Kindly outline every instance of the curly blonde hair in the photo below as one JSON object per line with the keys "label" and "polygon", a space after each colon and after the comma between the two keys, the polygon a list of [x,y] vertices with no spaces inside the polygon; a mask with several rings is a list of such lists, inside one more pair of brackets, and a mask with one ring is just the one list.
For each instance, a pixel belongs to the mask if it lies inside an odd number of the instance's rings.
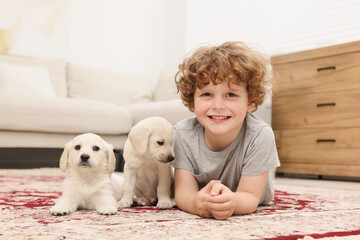
{"label": "curly blonde hair", "polygon": [[192,111],[194,110],[194,95],[196,88],[200,89],[207,85],[211,82],[216,85],[226,81],[230,84],[245,86],[248,94],[249,102],[254,104],[254,111],[263,103],[266,93],[270,89],[272,82],[272,75],[271,66],[269,62],[261,53],[251,49],[241,42],[226,42],[218,46],[204,46],[199,48],[189,57],[184,59],[183,63],[179,65],[179,70],[175,77],[178,94],[180,92],[183,103],[187,107]]}

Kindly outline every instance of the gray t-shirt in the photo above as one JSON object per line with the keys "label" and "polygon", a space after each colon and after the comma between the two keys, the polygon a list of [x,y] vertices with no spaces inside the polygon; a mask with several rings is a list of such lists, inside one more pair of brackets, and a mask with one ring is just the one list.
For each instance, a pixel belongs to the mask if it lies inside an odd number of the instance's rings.
{"label": "gray t-shirt", "polygon": [[[191,117],[178,122],[175,126],[174,143],[175,159],[172,163],[173,167],[192,171],[195,178],[197,179],[200,189],[212,180],[219,180],[230,189],[235,192],[240,181],[241,175],[250,176],[254,176],[275,168],[280,166],[273,132],[270,126],[251,113],[247,113],[243,126],[239,134],[233,142],[224,150],[217,152],[212,151],[207,148],[204,138],[204,128],[195,117]],[[260,202],[261,205],[266,204],[273,200],[272,174],[269,174]]]}

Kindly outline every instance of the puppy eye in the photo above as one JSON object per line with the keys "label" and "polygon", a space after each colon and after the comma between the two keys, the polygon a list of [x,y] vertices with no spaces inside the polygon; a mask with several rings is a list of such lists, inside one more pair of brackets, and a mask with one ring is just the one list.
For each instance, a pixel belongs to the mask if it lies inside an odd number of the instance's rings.
{"label": "puppy eye", "polygon": [[163,145],[164,143],[164,141],[157,141],[158,145]]}
{"label": "puppy eye", "polygon": [[94,146],[93,149],[95,151],[99,151],[101,149],[97,146]]}
{"label": "puppy eye", "polygon": [[74,150],[80,150],[81,148],[81,146],[80,145],[76,145],[74,148],[76,149]]}

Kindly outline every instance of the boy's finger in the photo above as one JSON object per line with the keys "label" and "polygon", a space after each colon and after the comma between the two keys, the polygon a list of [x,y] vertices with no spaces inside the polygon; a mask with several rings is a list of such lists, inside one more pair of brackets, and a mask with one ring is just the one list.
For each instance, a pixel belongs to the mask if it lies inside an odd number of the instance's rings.
{"label": "boy's finger", "polygon": [[215,196],[220,195],[223,189],[223,184],[222,186],[221,182],[218,182],[214,184],[211,189],[210,194],[211,196]]}
{"label": "boy's finger", "polygon": [[211,211],[207,210],[206,211],[202,211],[199,215],[202,217],[207,218],[211,218],[212,216],[212,215]]}
{"label": "boy's finger", "polygon": [[205,207],[209,209],[211,212],[216,211],[222,211],[227,210],[229,206],[228,205],[227,203],[221,203],[205,201],[204,203],[203,203]]}
{"label": "boy's finger", "polygon": [[229,197],[225,194],[218,194],[220,195],[213,196],[211,195],[206,198],[205,201],[213,203],[224,203],[229,201]]}
{"label": "boy's finger", "polygon": [[223,211],[218,211],[214,210],[213,212],[212,210],[212,216],[217,219],[220,220],[225,220],[231,216],[231,214],[232,216],[231,211],[227,210]]}
{"label": "boy's finger", "polygon": [[219,183],[221,183],[221,181],[217,180],[212,180],[203,188],[201,189],[208,192],[210,192],[210,191],[214,185],[214,184]]}

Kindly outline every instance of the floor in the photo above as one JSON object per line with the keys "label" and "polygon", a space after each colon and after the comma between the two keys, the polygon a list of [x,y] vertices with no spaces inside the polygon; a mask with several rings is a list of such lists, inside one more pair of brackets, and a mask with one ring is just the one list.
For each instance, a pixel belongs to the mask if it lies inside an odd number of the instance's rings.
{"label": "floor", "polygon": [[275,183],[277,183],[281,184],[281,183],[293,185],[308,186],[315,186],[324,187],[339,188],[343,189],[356,190],[360,191],[360,179],[344,180],[339,180],[317,179],[301,178],[289,177],[282,177],[276,176],[275,179]]}

